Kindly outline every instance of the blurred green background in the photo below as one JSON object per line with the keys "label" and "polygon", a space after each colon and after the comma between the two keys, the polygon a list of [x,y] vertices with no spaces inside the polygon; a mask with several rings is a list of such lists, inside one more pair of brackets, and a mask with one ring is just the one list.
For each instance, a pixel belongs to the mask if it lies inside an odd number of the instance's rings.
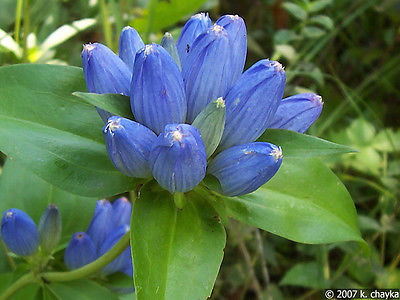
{"label": "blurred green background", "polygon": [[357,148],[359,153],[334,158],[326,156],[325,161],[345,183],[356,204],[362,236],[371,247],[371,258],[366,258],[358,245],[351,243],[320,245],[299,244],[235,222],[230,224],[225,258],[213,294],[213,299],[321,299],[323,288],[379,288],[400,287],[400,236],[399,207],[400,183],[400,0],[303,0],[293,1],[271,0],[85,0],[0,0],[0,65],[20,63],[49,63],[81,66],[80,55],[83,43],[98,41],[117,51],[119,32],[123,26],[132,25],[140,32],[146,42],[159,42],[164,31],[170,31],[176,39],[184,23],[190,15],[200,11],[208,11],[213,20],[226,13],[237,14],[244,18],[248,28],[248,50],[247,67],[263,57],[278,60],[286,66],[288,82],[285,94],[290,95],[311,90],[321,95],[325,103],[322,115],[308,133]]}

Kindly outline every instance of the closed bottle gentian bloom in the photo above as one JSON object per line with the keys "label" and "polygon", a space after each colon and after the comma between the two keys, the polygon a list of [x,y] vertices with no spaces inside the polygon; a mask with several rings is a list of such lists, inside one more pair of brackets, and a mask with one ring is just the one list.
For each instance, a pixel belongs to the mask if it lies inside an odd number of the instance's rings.
{"label": "closed bottle gentian bloom", "polygon": [[171,193],[178,192],[185,192],[190,190],[198,185],[205,175],[207,163],[206,150],[198,129],[188,124],[170,124],[165,127],[163,132],[159,135],[154,144],[150,153],[149,161],[152,171],[154,177],[160,185]]}
{"label": "closed bottle gentian bloom", "polygon": [[311,93],[304,93],[285,98],[281,101],[277,111],[267,128],[285,129],[295,131],[302,133],[306,132],[309,127],[316,121],[322,112],[323,104],[321,96]]}
{"label": "closed bottle gentian bloom", "polygon": [[185,24],[177,41],[177,46],[178,52],[180,59],[182,67],[185,60],[192,47],[195,40],[198,36],[206,31],[213,24],[207,13],[199,13],[192,16]]}
{"label": "closed bottle gentian bloom", "polygon": [[[87,44],[83,46],[82,57],[82,64],[87,85],[89,92],[102,94],[107,93],[112,93],[129,95],[130,84],[132,71],[128,67],[114,52],[107,47],[99,43],[94,43],[92,44]],[[105,123],[112,114],[101,109],[97,108],[99,114]]]}
{"label": "closed bottle gentian bloom", "polygon": [[153,143],[157,137],[150,129],[138,123],[122,117],[113,116],[108,119],[107,123],[103,128],[103,134],[105,139],[107,151],[114,166],[121,172],[126,175],[131,177],[146,178],[151,176],[151,171],[147,161],[150,150]]}
{"label": "closed bottle gentian bloom", "polygon": [[127,225],[131,224],[130,223],[131,216],[132,210],[132,206],[128,199],[126,197],[122,197],[118,199],[112,204],[113,210],[113,220],[114,226]]}
{"label": "closed bottle gentian bloom", "polygon": [[67,268],[71,270],[79,268],[92,262],[97,259],[96,248],[90,237],[86,233],[82,232],[79,232],[74,234],[65,251],[64,257],[64,261]]}
{"label": "closed bottle gentian bloom", "polygon": [[174,60],[178,66],[180,69],[181,67],[180,60],[176,44],[175,43],[173,36],[168,32],[166,32],[163,37],[161,41],[161,45],[171,56]]}
{"label": "closed bottle gentian bloom", "polygon": [[16,208],[12,208],[4,212],[2,219],[1,226],[1,236],[8,249],[12,252],[20,256],[29,256],[34,254],[37,252],[39,244],[39,234],[36,226],[33,220],[24,212]]}
{"label": "closed bottle gentian bloom", "polygon": [[173,123],[180,123],[185,121],[187,110],[187,105],[182,77],[178,66],[168,52],[162,47],[156,44],[146,45],[146,46],[136,54],[131,85],[131,89],[130,96],[132,112],[136,120],[151,129],[158,134],[163,130],[165,125]]}
{"label": "closed bottle gentian bloom", "polygon": [[232,67],[232,71],[235,72],[232,79],[232,84],[237,80],[242,73],[245,64],[247,51],[247,32],[245,24],[243,19],[237,15],[224,15],[217,20],[216,24],[222,26],[228,32],[228,36],[231,42],[232,48],[231,54],[233,57],[233,64],[237,64]]}
{"label": "closed bottle gentian bloom", "polygon": [[280,148],[272,144],[264,142],[256,142],[232,147],[219,153],[210,164],[207,172],[217,177],[221,185],[222,193],[227,196],[237,196],[249,193],[254,191],[273,177],[280,167],[282,160],[282,152]]}
{"label": "closed bottle gentian bloom", "polygon": [[62,227],[61,218],[60,214],[56,205],[55,204],[51,204],[47,206],[45,211],[42,215],[39,222],[38,231],[39,229],[40,246],[42,251],[47,254],[51,254],[52,252],[58,244],[61,238]]}
{"label": "closed bottle gentian bloom", "polygon": [[[101,272],[105,274],[110,274],[119,271],[123,271],[128,266],[132,269],[131,251],[130,246],[125,250],[113,261],[106,266]],[[120,225],[113,230],[101,246],[99,252],[99,256],[103,255],[107,252],[123,237],[125,233],[129,231],[129,225]]]}
{"label": "closed bottle gentian bloom", "polygon": [[111,203],[104,199],[102,200],[98,200],[96,204],[94,215],[88,228],[86,232],[90,237],[96,249],[103,243],[113,227],[113,209]]}
{"label": "closed bottle gentian bloom", "polygon": [[188,54],[184,64],[182,66],[182,74],[185,84],[187,101],[188,105],[187,122],[192,123],[197,115],[211,102],[216,100],[220,97],[224,97],[231,86],[234,77],[236,73],[232,68],[234,66],[231,53],[232,49],[227,31],[221,26],[216,24],[208,29],[205,33],[201,34],[194,42],[191,50]]}
{"label": "closed bottle gentian bloom", "polygon": [[123,62],[127,65],[130,71],[132,71],[136,54],[138,50],[139,50],[145,46],[140,36],[136,30],[129,26],[127,26],[122,29],[119,40],[119,56]]}
{"label": "closed bottle gentian bloom", "polygon": [[277,110],[282,98],[284,91],[286,79],[285,73],[281,64],[275,61],[270,61],[265,59],[256,63],[246,71],[242,75],[236,82],[225,98],[226,110],[226,118],[225,127],[220,145],[220,149],[225,149],[237,145],[254,141],[267,129],[269,124]]}

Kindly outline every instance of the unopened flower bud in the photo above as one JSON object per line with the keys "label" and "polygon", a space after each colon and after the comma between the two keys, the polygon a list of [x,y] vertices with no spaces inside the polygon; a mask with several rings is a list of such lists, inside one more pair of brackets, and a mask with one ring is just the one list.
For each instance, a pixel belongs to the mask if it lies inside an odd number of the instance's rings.
{"label": "unopened flower bud", "polygon": [[118,199],[112,204],[113,208],[113,214],[114,226],[125,225],[130,225],[131,216],[132,212],[132,206],[128,199],[126,197],[122,197]]}
{"label": "unopened flower bud", "polygon": [[115,167],[124,174],[131,177],[146,178],[151,176],[151,172],[148,163],[148,157],[151,147],[157,136],[148,128],[138,123],[122,117],[114,116],[109,118],[107,123],[103,129],[103,134],[105,139],[107,151],[110,159]]}
{"label": "unopened flower bud", "polygon": [[104,199],[102,200],[98,200],[96,204],[94,215],[88,228],[86,232],[90,237],[92,241],[96,248],[99,248],[105,240],[108,235],[113,227],[113,209],[111,203]]}
{"label": "unopened flower bud", "polygon": [[181,67],[181,65],[178,52],[177,47],[174,40],[173,36],[168,32],[166,32],[163,37],[161,41],[161,45],[171,56],[174,60],[178,66],[180,69]]}
{"label": "unopened flower bud", "polygon": [[42,251],[47,254],[51,254],[58,244],[61,238],[62,226],[61,221],[61,217],[57,207],[54,203],[47,206],[45,211],[42,215],[39,222],[38,231],[39,229],[40,246]]}
{"label": "unopened flower bud", "polygon": [[323,104],[322,99],[320,96],[313,93],[304,93],[285,98],[281,102],[274,117],[267,128],[285,129],[304,133],[318,118],[322,112]]}
{"label": "unopened flower bud", "polygon": [[119,56],[123,62],[127,65],[130,71],[132,72],[133,67],[137,51],[145,46],[140,36],[136,30],[129,26],[127,26],[122,29],[119,40]]}
{"label": "unopened flower bud", "polygon": [[163,130],[165,125],[184,122],[187,111],[187,105],[182,77],[178,66],[168,52],[162,47],[156,44],[147,45],[137,53],[133,70],[130,97],[132,111],[137,121],[151,129],[158,134]]}
{"label": "unopened flower bud", "polygon": [[74,234],[65,251],[64,257],[64,261],[67,268],[71,270],[79,268],[92,262],[97,259],[96,248],[90,237],[86,233],[82,232],[79,232]]}
{"label": "unopened flower bud", "polygon": [[198,129],[188,124],[168,124],[163,131],[157,138],[150,153],[149,161],[152,171],[154,177],[160,185],[171,193],[178,192],[185,192],[195,188],[204,177],[207,165],[206,150]]}
{"label": "unopened flower bud", "polygon": [[225,98],[226,108],[226,116],[225,127],[220,145],[220,149],[225,149],[234,146],[255,141],[268,127],[277,110],[282,98],[284,91],[286,79],[285,71],[280,63],[264,59],[256,63],[242,74],[231,89]]}
{"label": "unopened flower bud", "polygon": [[232,147],[219,153],[211,162],[208,169],[208,173],[214,175],[220,182],[223,194],[227,196],[237,196],[249,193],[254,191],[273,177],[278,170],[282,162],[282,153],[281,148],[269,143],[263,142],[256,142]]}
{"label": "unopened flower bud", "polygon": [[1,225],[1,236],[8,249],[12,252],[20,256],[29,256],[35,254],[38,249],[39,243],[39,234],[36,226],[33,220],[24,212],[16,208],[12,208],[4,212]]}

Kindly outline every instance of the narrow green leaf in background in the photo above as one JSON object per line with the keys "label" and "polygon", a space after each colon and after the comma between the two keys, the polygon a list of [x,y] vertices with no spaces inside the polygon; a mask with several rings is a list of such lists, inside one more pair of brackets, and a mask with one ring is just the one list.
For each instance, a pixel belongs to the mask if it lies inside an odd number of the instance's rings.
{"label": "narrow green leaf in background", "polygon": [[284,2],[282,6],[294,17],[300,20],[302,20],[306,19],[307,15],[307,11],[299,5],[291,2]]}
{"label": "narrow green leaf in background", "polygon": [[226,197],[222,198],[230,216],[240,221],[260,228],[270,232],[297,242],[316,244],[346,241],[353,241],[364,242],[359,232],[357,216],[354,204],[347,190],[333,172],[318,159],[297,159],[284,157],[283,163],[277,174],[266,184],[257,191],[250,194],[237,197]]}
{"label": "narrow green leaf in background", "polygon": [[123,95],[117,94],[100,94],[92,93],[76,92],[72,94],[78,97],[86,103],[100,108],[111,113],[125,118],[134,119],[131,110],[130,101],[129,97]]}
{"label": "narrow green leaf in background", "polygon": [[97,299],[118,300],[118,296],[106,288],[93,281],[89,280],[81,280],[77,281],[74,281],[62,283],[56,283],[47,285],[47,287],[52,294],[58,299],[67,300],[90,300]]}
{"label": "narrow green leaf in background", "polygon": [[292,131],[281,129],[267,129],[257,141],[262,141],[269,142],[282,147],[283,153],[285,158],[294,157],[309,157],[327,155],[348,153],[351,152],[356,152],[356,150],[348,146],[338,144],[316,137]]}
{"label": "narrow green leaf in background", "polygon": [[146,300],[171,299],[175,300],[196,299],[206,299],[210,295],[222,261],[226,238],[224,229],[215,212],[205,199],[204,195],[197,190],[186,194],[188,198],[183,209],[176,208],[171,194],[165,191],[158,192],[153,190],[154,186],[148,185],[141,191],[141,195],[134,204],[132,230],[132,240],[136,295],[139,300]]}
{"label": "narrow green leaf in background", "polygon": [[47,65],[14,65],[0,68],[0,150],[23,165],[45,180],[64,190],[81,195],[101,197],[109,196],[132,189],[134,185],[134,180],[121,174],[111,163],[106,151],[102,134],[103,123],[93,107],[84,103],[71,93],[86,90],[82,69],[74,67]]}

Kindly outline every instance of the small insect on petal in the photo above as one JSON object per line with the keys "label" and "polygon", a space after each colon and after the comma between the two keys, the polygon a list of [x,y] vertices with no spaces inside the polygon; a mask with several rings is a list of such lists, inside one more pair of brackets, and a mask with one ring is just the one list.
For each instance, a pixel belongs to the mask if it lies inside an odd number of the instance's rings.
{"label": "small insect on petal", "polygon": [[124,174],[131,177],[142,178],[146,178],[151,177],[151,171],[147,161],[150,150],[153,143],[157,137],[150,129],[138,123],[122,117],[114,116],[109,118],[107,123],[103,129],[103,134],[105,139],[107,151],[110,159],[115,167]]}
{"label": "small insect on petal", "polygon": [[306,132],[311,125],[316,121],[322,112],[323,104],[321,96],[311,93],[304,93],[285,98],[281,102],[274,117],[267,128],[285,129],[295,131],[302,133]]}
{"label": "small insect on petal", "polygon": [[207,161],[205,147],[198,129],[188,124],[168,124],[154,143],[153,147],[150,153],[149,161],[152,171],[154,177],[160,185],[171,193],[178,192],[186,192],[196,187],[205,176]]}
{"label": "small insect on petal", "polygon": [[282,162],[282,152],[281,148],[269,143],[263,142],[256,142],[232,147],[219,153],[209,164],[208,173],[214,175],[219,181],[222,189],[222,193],[227,196],[237,196],[249,193],[254,191],[271,179],[277,172]]}
{"label": "small insect on petal", "polygon": [[16,208],[12,208],[4,212],[2,219],[1,226],[1,236],[8,249],[12,252],[20,256],[29,256],[34,254],[37,252],[39,244],[39,234],[36,226],[33,220],[24,212]]}
{"label": "small insect on petal", "polygon": [[86,233],[82,232],[79,232],[74,234],[65,251],[64,258],[64,262],[68,269],[72,270],[75,269],[80,268],[96,260],[97,256],[96,252],[96,248],[90,237]]}

